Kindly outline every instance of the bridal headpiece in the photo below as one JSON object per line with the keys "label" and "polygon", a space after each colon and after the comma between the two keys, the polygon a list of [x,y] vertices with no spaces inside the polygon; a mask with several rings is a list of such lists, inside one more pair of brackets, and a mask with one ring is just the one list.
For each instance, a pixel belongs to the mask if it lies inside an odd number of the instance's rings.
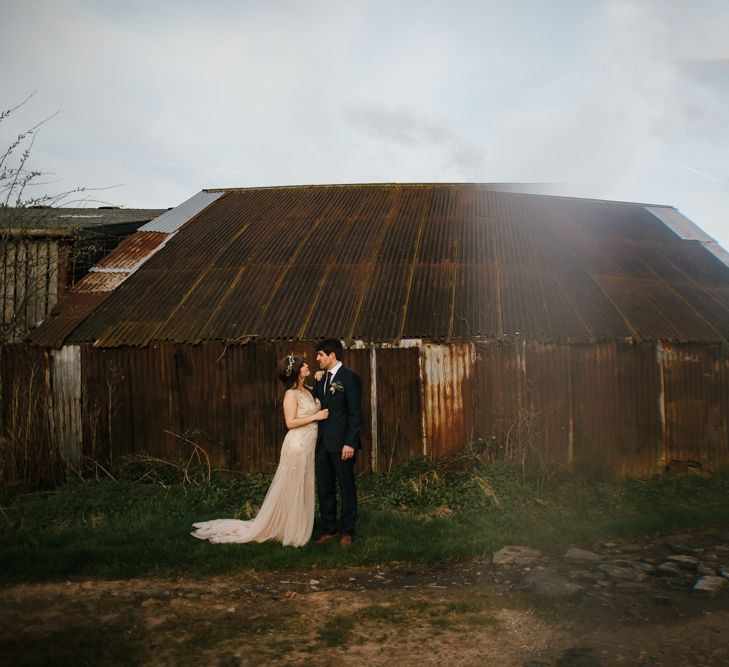
{"label": "bridal headpiece", "polygon": [[290,355],[289,354],[287,358],[288,360],[288,364],[286,370],[286,375],[288,378],[291,374],[293,369],[295,358],[294,356]]}

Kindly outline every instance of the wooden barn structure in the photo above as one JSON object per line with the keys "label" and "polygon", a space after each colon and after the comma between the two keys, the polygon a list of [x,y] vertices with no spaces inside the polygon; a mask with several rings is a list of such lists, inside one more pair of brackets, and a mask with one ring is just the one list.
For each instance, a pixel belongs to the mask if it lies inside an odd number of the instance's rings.
{"label": "wooden barn structure", "polygon": [[[626,475],[649,476],[664,471],[672,461],[684,461],[708,471],[729,467],[729,274],[725,251],[673,207],[521,194],[479,184],[373,184],[206,190],[140,228],[93,268],[25,345],[10,346],[2,357],[5,392],[5,429],[9,438],[25,437],[33,457],[54,437],[66,470],[78,470],[93,462],[112,467],[125,454],[144,451],[160,457],[174,457],[182,437],[205,447],[215,464],[250,471],[268,469],[277,459],[284,428],[275,373],[277,359],[293,351],[314,359],[315,341],[328,335],[342,338],[347,348],[345,362],[363,376],[365,423],[360,470],[383,470],[416,453],[438,457],[466,443],[477,441],[504,456],[538,455],[570,464],[602,466]],[[37,396],[30,411],[16,385],[20,378]],[[15,411],[24,407],[36,416],[22,429]]]}
{"label": "wooden barn structure", "polygon": [[61,297],[88,272],[89,268],[115,247],[120,240],[133,233],[142,225],[159,216],[164,210],[121,209],[116,207],[76,208],[42,206],[21,208],[3,206],[0,210],[0,340],[7,342],[24,340],[27,330],[45,319]]}

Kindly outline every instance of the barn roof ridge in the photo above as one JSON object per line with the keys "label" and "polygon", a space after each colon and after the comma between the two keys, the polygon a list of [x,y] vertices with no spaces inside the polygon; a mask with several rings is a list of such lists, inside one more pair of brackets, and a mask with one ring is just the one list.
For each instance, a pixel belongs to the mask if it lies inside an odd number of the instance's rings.
{"label": "barn roof ridge", "polygon": [[300,190],[320,188],[351,188],[356,187],[367,188],[390,187],[427,188],[444,186],[449,187],[480,187],[491,188],[504,194],[520,195],[532,197],[542,197],[608,204],[621,204],[644,207],[649,206],[678,210],[676,206],[669,204],[613,199],[603,199],[595,197],[583,197],[572,195],[553,194],[538,192],[527,192],[519,190],[507,189],[517,187],[537,187],[553,184],[540,182],[526,182],[522,183],[506,182],[460,182],[456,181],[436,182],[384,182],[348,183],[332,183],[292,184],[263,185],[232,187],[210,187],[202,188],[202,192],[221,193],[247,192],[261,190]]}

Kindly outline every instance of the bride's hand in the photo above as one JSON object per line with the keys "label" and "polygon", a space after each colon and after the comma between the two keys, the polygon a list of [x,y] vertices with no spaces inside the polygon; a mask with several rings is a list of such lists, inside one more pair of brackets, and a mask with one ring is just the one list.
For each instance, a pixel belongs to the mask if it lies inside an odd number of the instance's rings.
{"label": "bride's hand", "polygon": [[319,382],[322,378],[324,375],[324,371],[321,370],[317,370],[314,375],[315,381]]}
{"label": "bride's hand", "polygon": [[325,409],[321,410],[315,414],[315,420],[318,421],[324,420],[328,418],[329,414],[329,410],[328,409]]}

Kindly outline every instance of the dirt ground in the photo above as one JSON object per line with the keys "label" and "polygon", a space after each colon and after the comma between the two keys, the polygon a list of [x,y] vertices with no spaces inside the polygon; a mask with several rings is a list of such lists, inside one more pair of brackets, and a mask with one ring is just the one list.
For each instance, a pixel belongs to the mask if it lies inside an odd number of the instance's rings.
{"label": "dirt ground", "polygon": [[[387,567],[264,573],[246,572],[197,580],[136,579],[125,581],[74,581],[62,583],[13,585],[0,590],[0,664],[5,665],[363,665],[486,665],[534,667],[633,665],[729,665],[729,592],[712,598],[695,598],[686,587],[665,588],[655,581],[630,592],[606,588],[597,592],[588,587],[570,596],[538,594],[526,581],[524,568],[496,566],[488,559],[447,566],[417,566],[397,563]],[[688,550],[719,541],[729,546],[728,535],[707,534],[664,537],[662,543],[630,544],[632,552],[654,553],[673,541]],[[549,572],[555,557],[543,557],[542,562]]]}

